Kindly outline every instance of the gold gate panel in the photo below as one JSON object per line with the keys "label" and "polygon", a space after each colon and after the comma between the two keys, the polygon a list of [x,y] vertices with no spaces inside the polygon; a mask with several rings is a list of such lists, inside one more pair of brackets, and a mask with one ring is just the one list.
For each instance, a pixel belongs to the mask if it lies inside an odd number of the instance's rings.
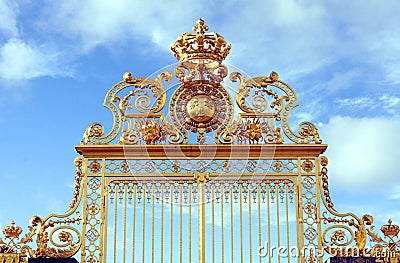
{"label": "gold gate panel", "polygon": [[[284,256],[290,252],[278,253],[278,247],[293,248],[303,246],[318,247],[317,200],[315,193],[318,187],[316,164],[320,161],[316,157],[283,159],[260,159],[252,156],[253,159],[208,160],[176,159],[169,160],[165,159],[131,160],[127,159],[87,158],[86,163],[87,170],[86,205],[88,217],[84,221],[84,228],[88,238],[83,242],[82,261],[125,262],[275,262],[302,262],[300,251],[298,257]],[[88,150],[87,155],[99,155],[91,149],[82,147],[82,151]],[[304,220],[305,224],[298,224],[299,219]],[[308,237],[304,240],[298,236]]]}
{"label": "gold gate panel", "polygon": [[[290,180],[270,179],[258,184],[253,183],[209,182],[204,185],[204,197],[200,196],[199,185],[195,182],[153,183],[126,181],[111,181],[108,188],[108,208],[107,213],[109,222],[106,228],[108,244],[105,249],[104,257],[113,262],[194,262],[199,258],[199,246],[204,248],[207,262],[231,262],[235,259],[244,262],[258,262],[258,248],[263,240],[278,244],[295,245],[296,239],[294,219],[296,218],[295,193],[294,183]],[[199,245],[199,221],[204,221],[205,244]],[[203,205],[205,210],[204,218],[199,219],[199,210]],[[205,203],[199,204],[203,198]],[[294,233],[290,233],[291,227]]]}

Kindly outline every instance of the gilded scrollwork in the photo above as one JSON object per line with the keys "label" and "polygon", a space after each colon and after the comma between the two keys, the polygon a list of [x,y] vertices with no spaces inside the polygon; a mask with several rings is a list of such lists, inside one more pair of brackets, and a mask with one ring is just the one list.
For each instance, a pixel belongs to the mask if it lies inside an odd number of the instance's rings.
{"label": "gilded scrollwork", "polygon": [[[0,245],[4,245],[5,250],[1,252],[5,254],[16,253],[22,255],[27,255],[31,258],[41,258],[45,257],[60,258],[72,257],[80,249],[81,243],[81,235],[79,230],[72,226],[80,223],[81,219],[78,213],[78,216],[74,218],[56,219],[52,219],[54,215],[47,217],[43,219],[37,216],[31,216],[29,230],[22,239],[18,238],[23,231],[20,227],[14,225],[13,221],[10,226],[5,227],[3,231],[6,240],[8,239],[7,243],[0,238]],[[32,246],[30,244],[36,235],[36,244]],[[55,242],[53,238],[57,235],[59,242]]]}
{"label": "gilded scrollwork", "polygon": [[24,262],[25,257],[36,258],[42,258],[46,257],[57,258],[62,258],[71,257],[77,253],[81,246],[82,240],[82,235],[79,228],[82,218],[77,210],[80,206],[82,196],[81,185],[83,175],[82,170],[83,158],[79,156],[74,160],[75,170],[75,178],[74,195],[68,210],[63,215],[51,214],[44,218],[37,216],[32,216],[29,221],[28,230],[22,238],[19,237],[23,232],[22,227],[16,226],[12,221],[10,226],[6,226],[3,230],[4,240],[0,238],[0,259],[6,258],[13,255],[19,255],[21,260],[15,262]]}
{"label": "gilded scrollwork", "polygon": [[[279,113],[280,105],[282,100],[286,99],[285,97],[279,98],[276,92],[269,89],[262,89],[267,87],[267,85],[278,81],[278,74],[272,71],[269,77],[258,77],[247,80],[241,73],[237,72],[230,73],[230,81],[235,82],[240,81],[238,89],[236,96],[236,102],[241,110],[247,113],[260,113],[266,110],[268,105],[267,100],[263,95],[270,95],[274,100],[270,105],[272,109],[277,106],[278,110],[277,114]],[[246,98],[250,96],[250,92],[253,87],[261,90],[257,91],[252,99],[253,108],[246,104]]]}
{"label": "gilded scrollwork", "polygon": [[104,131],[104,127],[101,123],[97,122],[90,124],[86,129],[84,133],[84,135],[81,141],[82,144],[87,144],[93,141],[94,139],[103,137]]}
{"label": "gilded scrollwork", "polygon": [[[85,132],[81,144],[104,144],[110,142],[116,138],[121,129],[123,121],[126,116],[126,111],[132,109],[133,107],[131,100],[135,97],[134,104],[137,111],[143,114],[149,114],[156,113],[162,110],[166,103],[166,94],[163,85],[163,81],[170,81],[172,76],[169,72],[164,72],[157,76],[155,80],[144,78],[133,78],[131,72],[126,72],[123,77],[125,79],[113,86],[107,93],[104,100],[104,106],[110,110],[114,118],[113,126],[110,132],[106,134],[104,132],[104,126],[97,122],[89,125]],[[117,96],[121,91],[130,87],[134,88],[123,97]],[[155,105],[151,108],[152,100],[149,93],[150,92],[152,97],[156,100]]]}
{"label": "gilded scrollwork", "polygon": [[[139,83],[137,85],[133,79],[127,81],[131,83],[135,84],[136,89],[132,89],[129,93],[122,98],[116,96],[114,101],[119,101],[119,108],[123,115],[125,116],[126,109],[131,110],[133,107],[130,101],[133,97],[139,95],[135,100],[134,103],[136,110],[142,113],[157,113],[162,110],[165,105],[166,101],[166,93],[163,87],[162,81],[164,80],[168,82],[170,81],[172,77],[171,73],[167,72],[162,72],[155,80],[149,79],[144,79]],[[151,108],[152,101],[147,91],[145,90],[150,90],[153,96],[157,101],[156,105]]]}
{"label": "gilded scrollwork", "polygon": [[[200,18],[193,29],[195,33],[186,33],[177,39],[171,49],[180,62],[173,70],[176,77],[182,84],[176,89],[169,102],[168,111],[171,121],[154,122],[150,115],[165,114],[161,112],[167,103],[167,96],[163,86],[163,82],[172,80],[172,73],[164,72],[154,79],[144,78],[134,78],[131,72],[126,72],[123,76],[123,81],[118,83],[109,90],[104,101],[104,106],[111,110],[114,118],[113,126],[110,132],[105,134],[103,125],[99,123],[93,123],[86,130],[81,144],[105,144],[111,142],[121,132],[120,143],[124,144],[185,143],[191,142],[190,133],[197,133],[197,142],[201,144],[206,143],[206,134],[214,131],[213,139],[217,143],[229,144],[234,142],[235,138],[239,141],[253,143],[275,143],[280,144],[284,142],[283,134],[291,141],[295,143],[322,143],[316,126],[309,122],[303,122],[299,124],[297,133],[293,132],[289,124],[289,116],[292,109],[298,106],[297,96],[290,86],[280,80],[278,73],[273,71],[267,76],[257,77],[249,79],[239,72],[232,72],[229,76],[232,82],[239,82],[236,98],[236,103],[243,114],[250,114],[261,115],[279,123],[279,127],[271,126],[267,122],[243,124],[239,121],[232,122],[234,107],[229,93],[222,84],[230,71],[222,62],[229,53],[231,47],[222,36],[216,33],[205,33],[209,29]],[[122,124],[132,122],[136,119],[145,119],[145,123],[128,125],[139,125],[132,129],[122,129]],[[129,87],[133,87],[124,95],[120,95],[121,91]]]}
{"label": "gilded scrollwork", "polygon": [[[321,198],[324,205],[327,210],[322,213],[321,222],[328,227],[322,232],[324,250],[333,255],[351,256],[356,248],[358,255],[366,255],[370,252],[366,251],[367,236],[373,228],[372,224],[374,220],[372,216],[367,214],[363,215],[361,218],[352,213],[341,214],[336,211],[330,197],[327,172],[328,158],[324,156],[320,156],[319,162],[321,166],[320,170],[321,190]],[[365,226],[371,226],[368,228]]]}
{"label": "gilded scrollwork", "polygon": [[228,69],[225,65],[213,61],[211,62],[205,62],[201,60],[195,63],[188,61],[181,62],[174,70],[174,73],[181,83],[188,83],[194,80],[206,80],[215,83],[221,83],[228,74]]}
{"label": "gilded scrollwork", "polygon": [[156,144],[168,142],[172,144],[176,144],[181,143],[186,138],[180,132],[176,130],[175,126],[166,121],[163,115],[148,115],[147,117],[129,118],[127,121],[129,127],[122,129],[122,135],[119,139],[120,144],[130,145],[139,144],[143,142],[146,144]]}
{"label": "gilded scrollwork", "polygon": [[[296,143],[309,143],[313,142],[318,143],[322,143],[317,128],[311,122],[303,122],[298,125],[298,134],[294,133],[290,127],[289,122],[289,116],[292,109],[298,106],[297,96],[291,87],[284,82],[279,80],[278,74],[272,71],[269,77],[259,77],[248,79],[239,72],[232,72],[230,76],[231,81],[235,82],[239,81],[238,91],[236,95],[236,103],[243,112],[251,114],[265,114],[269,107],[272,111],[271,116],[274,120],[281,122],[282,129],[286,136],[292,141]],[[273,88],[283,91],[285,95],[279,95]],[[251,96],[251,106],[249,106],[246,99]],[[273,100],[270,104],[266,96],[268,96]],[[252,89],[255,89],[254,93],[250,93]]]}
{"label": "gilded scrollwork", "polygon": [[[346,252],[349,245],[354,243],[355,246],[360,253],[365,253],[365,247],[367,240],[367,232],[366,225],[372,225],[373,221],[373,217],[369,214],[364,215],[360,218],[351,213],[343,214],[336,213],[331,211],[334,216],[329,218],[327,210],[323,212],[322,220],[324,224],[334,224],[326,229],[323,234],[324,248],[327,252],[332,254],[340,252],[342,254]],[[342,238],[346,238],[347,242],[338,242],[335,239],[335,233],[339,233],[339,230],[343,231],[343,229],[347,230],[349,234]],[[331,229],[335,229],[329,238],[327,238],[327,234]],[[350,227],[356,228],[354,230],[350,228]]]}
{"label": "gilded scrollwork", "polygon": [[320,173],[322,184],[323,201],[328,208],[333,210],[336,211],[334,207],[334,205],[331,199],[329,190],[328,173],[327,164],[328,166],[328,158],[325,156],[321,156],[320,159],[321,169]]}
{"label": "gilded scrollwork", "polygon": [[367,230],[367,233],[373,245],[371,249],[368,252],[369,256],[373,256],[381,260],[378,262],[396,262],[400,262],[400,237],[399,239],[400,227],[393,223],[391,219],[389,219],[387,224],[383,225],[380,229],[383,235],[383,237],[378,234],[379,233],[374,232],[374,226],[370,226]]}
{"label": "gilded scrollwork", "polygon": [[300,135],[304,138],[310,138],[311,140],[312,141],[316,143],[321,143],[322,141],[319,136],[318,130],[315,126],[315,125],[310,122],[301,122],[298,126],[298,131]]}
{"label": "gilded scrollwork", "polygon": [[280,133],[280,129],[275,127],[272,119],[268,118],[264,118],[256,117],[252,115],[248,116],[244,115],[240,115],[239,120],[235,122],[226,129],[220,138],[220,142],[224,143],[255,144],[261,143],[266,144],[274,143],[281,144],[285,141],[284,140]]}
{"label": "gilded scrollwork", "polygon": [[77,156],[74,161],[75,169],[75,180],[73,197],[68,209],[67,212],[71,209],[73,209],[78,203],[79,197],[81,192],[82,172],[82,165],[83,159],[81,156]]}
{"label": "gilded scrollwork", "polygon": [[[320,219],[324,230],[322,232],[322,248],[330,255],[348,257],[353,255],[362,256],[368,255],[368,252],[366,248],[368,231],[367,226],[371,226],[372,228],[373,218],[371,215],[366,214],[361,217],[357,217],[354,213],[338,213],[335,209],[330,197],[327,172],[328,158],[321,155],[318,161],[320,167],[316,169],[319,170],[320,190],[320,197],[325,208]],[[311,167],[303,162],[302,168]]]}

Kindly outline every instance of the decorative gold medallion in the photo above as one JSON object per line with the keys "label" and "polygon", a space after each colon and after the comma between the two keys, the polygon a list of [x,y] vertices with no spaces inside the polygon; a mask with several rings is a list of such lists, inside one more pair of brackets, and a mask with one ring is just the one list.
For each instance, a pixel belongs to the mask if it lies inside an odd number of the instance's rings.
{"label": "decorative gold medallion", "polygon": [[181,130],[200,134],[197,141],[204,142],[204,134],[210,132],[224,129],[231,121],[233,114],[232,100],[229,94],[223,86],[219,84],[211,83],[203,80],[193,82],[189,85],[184,84],[177,88],[171,99],[171,103],[169,109],[171,120],[176,127],[180,127]]}
{"label": "decorative gold medallion", "polygon": [[212,119],[214,115],[215,111],[215,106],[213,100],[209,96],[205,95],[196,95],[188,101],[187,106],[187,112],[190,118],[194,121],[200,123],[205,123]]}

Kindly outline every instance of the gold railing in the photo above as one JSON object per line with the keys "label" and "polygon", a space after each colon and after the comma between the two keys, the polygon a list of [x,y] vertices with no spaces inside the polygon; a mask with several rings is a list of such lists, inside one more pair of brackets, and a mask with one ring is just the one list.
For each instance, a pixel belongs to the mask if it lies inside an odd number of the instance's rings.
{"label": "gold railing", "polygon": [[[296,213],[295,186],[292,180],[268,179],[259,184],[243,182],[234,183],[225,181],[200,183],[193,181],[180,181],[173,183],[152,183],[128,181],[111,181],[108,188],[108,209],[107,214],[110,219],[105,231],[108,245],[103,256],[112,262],[130,262],[134,261],[155,262],[189,262],[197,261],[204,262],[231,262],[236,258],[241,262],[259,262],[258,248],[263,241],[271,243],[271,235],[277,240],[277,244],[291,246],[296,245],[296,231],[290,232],[296,226],[288,218],[294,218]],[[282,219],[278,216],[280,212],[286,215]],[[276,221],[276,225],[271,224]]]}

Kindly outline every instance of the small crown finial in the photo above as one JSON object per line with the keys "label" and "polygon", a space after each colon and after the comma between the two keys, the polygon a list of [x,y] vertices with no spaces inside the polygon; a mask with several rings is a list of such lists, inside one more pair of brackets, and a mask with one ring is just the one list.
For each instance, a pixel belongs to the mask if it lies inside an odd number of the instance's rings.
{"label": "small crown finial", "polygon": [[21,233],[22,233],[22,229],[18,226],[15,226],[15,222],[13,221],[11,221],[11,226],[6,226],[3,230],[3,232],[6,238],[18,238]]}
{"label": "small crown finial", "polygon": [[195,31],[199,34],[204,34],[209,29],[207,25],[205,25],[204,20],[200,18],[196,23],[197,24],[193,27],[193,31]]}
{"label": "small crown finial", "polygon": [[194,32],[186,33],[177,38],[175,42],[171,47],[171,49],[177,59],[182,62],[185,61],[202,59],[216,61],[220,63],[226,58],[230,51],[231,45],[226,42],[224,38],[215,32],[211,33],[205,33],[209,28],[204,22],[204,20],[200,18],[196,23],[196,24],[193,28]]}
{"label": "small crown finial", "polygon": [[400,232],[400,227],[397,225],[391,223],[393,223],[391,219],[389,219],[388,222],[388,224],[382,226],[381,229],[381,230],[385,237],[386,236],[390,236],[394,237],[395,236],[397,237]]}

